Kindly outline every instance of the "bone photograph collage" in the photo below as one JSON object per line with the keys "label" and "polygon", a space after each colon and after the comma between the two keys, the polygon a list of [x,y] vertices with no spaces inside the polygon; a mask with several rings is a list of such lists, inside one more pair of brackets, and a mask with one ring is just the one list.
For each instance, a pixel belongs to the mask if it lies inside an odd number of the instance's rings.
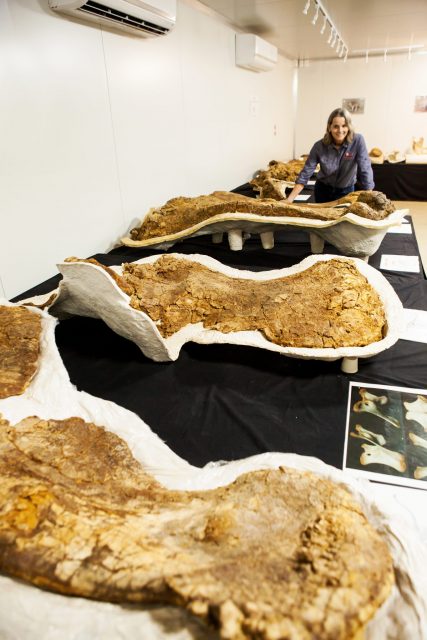
{"label": "bone photograph collage", "polygon": [[0,0],[0,365],[0,640],[427,640],[427,3],[414,0],[79,0]]}

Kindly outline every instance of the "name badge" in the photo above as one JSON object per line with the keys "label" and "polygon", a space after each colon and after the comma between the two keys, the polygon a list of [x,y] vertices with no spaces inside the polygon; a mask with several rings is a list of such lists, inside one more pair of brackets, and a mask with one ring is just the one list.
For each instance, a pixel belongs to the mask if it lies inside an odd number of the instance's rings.
{"label": "name badge", "polygon": [[344,157],[344,158],[349,159],[353,158],[353,153],[351,152],[345,152]]}

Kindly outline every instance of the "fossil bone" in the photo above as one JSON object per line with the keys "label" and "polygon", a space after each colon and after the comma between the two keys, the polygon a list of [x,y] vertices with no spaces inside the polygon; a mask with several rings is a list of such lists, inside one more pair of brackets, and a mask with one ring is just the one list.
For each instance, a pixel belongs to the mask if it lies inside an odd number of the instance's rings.
{"label": "fossil bone", "polygon": [[427,399],[425,396],[417,395],[417,399],[413,402],[404,401],[405,408],[409,411],[413,411],[419,413],[423,413],[427,414]]}
{"label": "fossil bone", "polygon": [[400,428],[400,424],[399,421],[392,417],[384,414],[378,409],[375,403],[371,400],[360,400],[354,404],[353,409],[356,412],[365,412],[370,413],[389,423],[396,428]]}
{"label": "fossil bone", "polygon": [[132,247],[150,246],[169,247],[178,241],[188,237],[211,234],[214,242],[218,242],[220,233],[227,233],[231,250],[242,250],[243,242],[236,242],[234,236],[236,231],[260,234],[264,248],[272,248],[271,237],[266,243],[264,234],[271,233],[285,226],[296,226],[308,232],[315,231],[319,238],[330,242],[346,255],[365,257],[371,255],[378,249],[388,228],[399,224],[408,210],[393,211],[394,205],[380,192],[354,192],[342,199],[330,203],[314,204],[289,204],[282,200],[253,198],[235,193],[218,191],[211,194],[191,198],[187,197],[172,198],[161,207],[151,209],[141,221],[139,226],[132,229],[128,235],[120,240],[123,244]]}
{"label": "fossil bone", "polygon": [[357,435],[352,432],[349,434],[354,437],[358,437],[363,438],[374,444],[375,444],[375,440],[378,444],[382,445],[386,444],[386,440],[384,436],[368,430],[364,428],[359,424],[355,424],[355,428]]}
{"label": "fossil bone", "polygon": [[10,306],[0,305],[0,399],[22,394],[30,383],[37,370],[40,348],[41,321],[39,315],[28,310],[21,306]]}
{"label": "fossil bone", "polygon": [[370,445],[368,444],[363,444],[362,447],[364,451],[360,458],[360,463],[363,465],[376,464],[389,466],[402,473],[406,470],[406,463],[405,456],[400,453],[385,448],[377,444]]}
{"label": "fossil bone", "polygon": [[406,420],[414,421],[419,423],[424,429],[427,433],[427,414],[425,413],[418,412],[412,411],[407,411],[405,416]]}
{"label": "fossil bone", "polygon": [[362,400],[369,400],[378,404],[382,405],[387,404],[388,400],[387,396],[383,395],[384,396],[378,396],[373,394],[369,392],[364,388],[360,388],[359,391],[360,397],[361,395]]}
{"label": "fossil bone", "polygon": [[409,432],[409,437],[412,443],[417,446],[420,447],[427,449],[427,440],[418,436],[414,433],[413,432]]}
{"label": "fossil bone", "polygon": [[417,466],[414,472],[414,478],[419,479],[424,479],[426,476],[427,478],[427,466],[421,467],[422,466]]}
{"label": "fossil bone", "polygon": [[424,396],[418,395],[416,400],[414,402],[410,402],[404,401],[404,405],[407,410],[406,419],[418,422],[427,432],[427,398]]}
{"label": "fossil bone", "polygon": [[[298,265],[272,272],[251,272],[230,268],[207,256],[170,254],[166,256],[154,256],[130,263],[135,271],[163,271],[160,267],[167,260],[175,260],[183,277],[179,283],[171,269],[164,270],[162,277],[171,276],[170,285],[181,287],[173,313],[168,320],[163,303],[170,296],[159,283],[147,281],[147,286],[155,286],[160,294],[160,303],[149,296],[143,280],[135,287],[127,284],[123,276],[125,267],[105,268],[93,261],[69,260],[58,266],[64,278],[60,286],[60,294],[53,309],[55,315],[74,314],[101,318],[117,333],[135,342],[147,356],[157,361],[176,360],[183,344],[190,341],[206,344],[219,343],[239,344],[267,349],[296,357],[331,360],[372,356],[395,343],[400,331],[402,308],[399,299],[381,274],[359,260],[324,256],[309,257]],[[251,331],[248,323],[253,318],[259,327],[267,318],[260,312],[253,296],[247,293],[249,286],[253,292],[262,290],[271,301],[266,313],[270,317],[276,308],[290,314],[298,320],[292,336],[301,344],[302,320],[315,328],[319,320],[310,304],[306,285],[293,292],[297,297],[295,306],[286,305],[283,288],[279,286],[279,278],[297,284],[301,275],[308,272],[310,287],[317,308],[319,304],[319,281],[312,277],[314,273],[327,273],[338,259],[347,265],[353,264],[368,281],[384,303],[387,334],[381,339],[364,346],[327,346],[325,342],[331,329],[321,333],[322,346],[308,345],[302,348],[294,342],[287,346],[273,342],[253,326]],[[353,323],[356,319],[353,305],[361,302],[352,286],[347,299],[343,286],[333,292],[331,303],[324,308],[322,313],[338,315],[341,323],[344,319],[335,303],[344,296],[345,312]],[[217,284],[210,292],[202,281],[187,280],[186,273],[192,266],[200,266],[200,273],[210,272],[209,278],[227,283],[227,291]],[[143,297],[156,314],[161,311],[162,320],[176,324],[178,320],[187,320],[182,328],[171,333],[167,324],[163,328],[158,322],[158,315],[151,317],[138,306],[139,286]],[[368,304],[366,310],[370,326],[378,315],[379,309]],[[190,285],[197,298],[197,305],[191,304],[185,293]],[[243,309],[240,329],[235,323],[236,304]],[[309,304],[309,316],[303,318],[297,310]],[[207,308],[209,312],[209,324],[203,325]],[[259,303],[264,309],[267,298],[260,297]],[[281,289],[271,298],[272,286]],[[281,323],[275,321],[273,329],[281,330]],[[283,326],[288,332],[291,326],[287,321]],[[230,296],[229,287],[238,292]],[[359,324],[365,334],[367,325]],[[225,315],[221,310],[226,303]],[[128,281],[135,284],[133,276]],[[246,287],[239,286],[240,280]]]}
{"label": "fossil bone", "polygon": [[154,480],[133,457],[125,441],[97,426],[77,418],[60,421],[31,417],[11,427],[7,421],[0,421],[0,502],[3,508],[0,523],[0,567],[4,572],[60,593],[131,604],[154,603],[180,605],[218,628],[221,638],[230,640],[288,638],[321,638],[325,640],[348,640],[361,630],[388,596],[394,583],[392,558],[381,535],[374,529],[345,487],[315,475],[284,468],[252,472],[238,477],[233,483],[207,491],[170,491]]}

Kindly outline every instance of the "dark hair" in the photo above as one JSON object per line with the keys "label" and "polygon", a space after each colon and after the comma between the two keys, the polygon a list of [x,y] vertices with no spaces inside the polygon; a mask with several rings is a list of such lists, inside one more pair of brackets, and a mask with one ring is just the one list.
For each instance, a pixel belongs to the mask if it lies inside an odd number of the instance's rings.
{"label": "dark hair", "polygon": [[326,130],[325,134],[323,138],[323,143],[326,145],[333,143],[333,139],[330,133],[329,129],[335,117],[343,117],[345,120],[349,130],[346,139],[349,143],[353,140],[355,132],[352,124],[351,117],[349,113],[346,109],[342,108],[338,108],[333,110],[329,116],[327,122]]}

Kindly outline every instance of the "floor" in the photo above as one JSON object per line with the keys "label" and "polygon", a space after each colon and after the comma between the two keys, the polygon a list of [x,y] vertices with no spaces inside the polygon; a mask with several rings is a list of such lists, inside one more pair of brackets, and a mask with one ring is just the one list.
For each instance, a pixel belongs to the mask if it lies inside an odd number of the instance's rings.
{"label": "floor", "polygon": [[408,208],[412,219],[418,244],[422,262],[423,263],[424,271],[427,275],[427,202],[415,201],[394,201],[394,203],[398,209]]}

